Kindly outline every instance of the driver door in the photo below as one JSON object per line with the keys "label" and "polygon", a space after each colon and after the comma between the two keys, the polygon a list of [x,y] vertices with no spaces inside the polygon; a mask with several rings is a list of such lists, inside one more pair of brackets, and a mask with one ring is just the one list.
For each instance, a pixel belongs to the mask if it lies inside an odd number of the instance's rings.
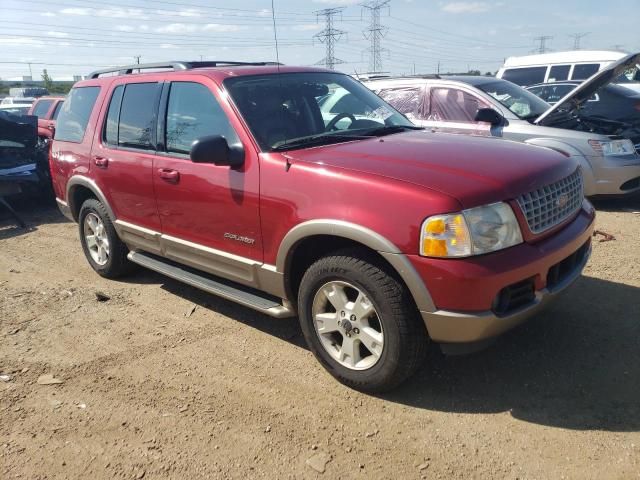
{"label": "driver door", "polygon": [[[244,143],[229,119],[232,110],[220,100],[217,86],[210,80],[194,76],[192,80],[171,82],[164,85],[160,111],[159,148],[153,165],[153,182],[161,225],[166,256],[199,269],[241,282],[248,282],[252,274],[251,270],[256,263],[262,263],[262,244],[259,214],[259,169],[255,153],[244,137]],[[245,163],[239,168],[192,162],[189,155],[191,145],[196,139],[210,135],[223,135],[230,144],[239,142],[245,145]]]}

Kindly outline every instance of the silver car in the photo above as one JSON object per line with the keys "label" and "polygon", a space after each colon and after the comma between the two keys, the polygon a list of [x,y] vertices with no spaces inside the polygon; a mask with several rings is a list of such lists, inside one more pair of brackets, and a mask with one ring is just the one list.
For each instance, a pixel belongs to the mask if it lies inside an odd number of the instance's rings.
{"label": "silver car", "polygon": [[553,149],[569,157],[576,157],[582,166],[586,195],[622,195],[640,192],[640,124],[631,125],[600,118],[588,118],[580,115],[580,105],[591,97],[594,92],[640,60],[640,54],[630,55],[599,72],[552,106],[526,90],[510,82],[492,77],[472,76],[442,77],[438,76],[370,79],[363,83],[418,125],[433,131],[497,137]]}

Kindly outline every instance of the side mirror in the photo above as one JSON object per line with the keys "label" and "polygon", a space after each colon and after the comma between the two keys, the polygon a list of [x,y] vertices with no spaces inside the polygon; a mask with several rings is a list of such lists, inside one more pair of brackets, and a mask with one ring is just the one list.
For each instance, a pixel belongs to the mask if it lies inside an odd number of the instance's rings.
{"label": "side mirror", "polygon": [[225,137],[218,135],[212,135],[199,138],[193,142],[190,152],[191,161],[195,163],[209,163],[220,166],[240,167],[244,162],[244,149],[240,143],[236,144],[230,146]]}
{"label": "side mirror", "polygon": [[480,108],[476,113],[474,120],[478,122],[484,122],[489,123],[493,126],[497,126],[502,124],[504,120],[503,116],[495,110],[491,108]]}

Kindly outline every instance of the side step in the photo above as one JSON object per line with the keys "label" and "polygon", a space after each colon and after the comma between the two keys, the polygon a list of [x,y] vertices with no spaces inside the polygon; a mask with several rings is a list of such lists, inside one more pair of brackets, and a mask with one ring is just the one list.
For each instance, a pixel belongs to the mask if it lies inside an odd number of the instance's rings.
{"label": "side step", "polygon": [[284,305],[274,297],[254,289],[223,279],[205,273],[147,253],[131,251],[128,255],[129,260],[144,267],[210,293],[232,301],[276,318],[285,318],[295,316],[294,312],[288,307]]}

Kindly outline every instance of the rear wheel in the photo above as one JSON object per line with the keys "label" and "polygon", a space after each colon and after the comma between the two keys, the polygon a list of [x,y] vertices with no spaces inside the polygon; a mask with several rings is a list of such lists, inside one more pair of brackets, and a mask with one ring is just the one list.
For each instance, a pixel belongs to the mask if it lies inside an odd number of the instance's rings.
{"label": "rear wheel", "polygon": [[299,313],[301,325],[306,340],[315,356],[328,371],[341,382],[355,389],[371,392],[379,392],[392,389],[413,374],[423,360],[428,340],[425,329],[406,287],[389,272],[386,266],[357,252],[348,252],[343,255],[327,256],[314,263],[303,276],[299,293]]}
{"label": "rear wheel", "polygon": [[79,228],[80,238],[84,253],[92,268],[100,275],[107,278],[116,278],[129,273],[134,269],[134,265],[127,260],[128,249],[118,236],[104,205],[96,199],[91,198],[84,202],[79,212]]}

